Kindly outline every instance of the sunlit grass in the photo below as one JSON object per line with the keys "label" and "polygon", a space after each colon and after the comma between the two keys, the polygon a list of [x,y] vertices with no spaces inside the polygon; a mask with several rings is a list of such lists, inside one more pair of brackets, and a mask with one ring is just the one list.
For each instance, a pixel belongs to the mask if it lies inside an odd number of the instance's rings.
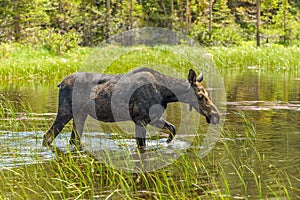
{"label": "sunlit grass", "polygon": [[67,75],[76,72],[80,67],[82,62],[91,51],[87,48],[78,48],[63,55],[58,56],[52,54],[46,50],[42,49],[35,49],[31,47],[23,46],[12,46],[7,51],[5,55],[0,56],[0,76],[1,80],[12,81],[40,81],[38,82],[56,81],[60,80]]}
{"label": "sunlit grass", "polygon": [[287,47],[273,44],[274,45],[266,45],[259,48],[252,45],[248,45],[236,47],[226,48],[228,47],[213,47],[207,50],[214,55],[214,60],[216,64],[221,71],[230,69],[245,70],[253,69],[259,70],[263,72],[270,73],[282,71],[294,71],[299,69],[300,65],[300,58],[299,56],[300,52],[300,48],[296,46],[291,46]]}
{"label": "sunlit grass", "polygon": [[[7,45],[11,48],[5,49],[5,52],[0,54],[0,76],[1,80],[14,81],[37,81],[41,82],[52,81],[58,82],[64,77],[77,71],[88,70],[91,66],[93,69],[89,71],[98,71],[112,73],[121,73],[133,68],[147,65],[150,66],[165,66],[183,69],[193,66],[192,60],[200,59],[194,55],[189,58],[186,57],[180,58],[177,53],[166,49],[164,50],[165,47],[143,48],[130,47],[116,48],[112,46],[105,49],[98,48],[98,50],[87,48],[77,48],[62,55],[54,55],[43,49],[35,49],[31,47],[23,46],[11,46]],[[212,54],[217,67],[221,71],[232,69],[243,70],[254,69],[263,72],[293,71],[298,70],[300,61],[300,48],[295,46],[286,47],[278,45],[265,46],[258,48],[252,45],[234,47],[214,47],[200,50],[201,54],[206,51]],[[182,47],[178,47],[179,52]],[[114,56],[118,58],[113,60]]]}

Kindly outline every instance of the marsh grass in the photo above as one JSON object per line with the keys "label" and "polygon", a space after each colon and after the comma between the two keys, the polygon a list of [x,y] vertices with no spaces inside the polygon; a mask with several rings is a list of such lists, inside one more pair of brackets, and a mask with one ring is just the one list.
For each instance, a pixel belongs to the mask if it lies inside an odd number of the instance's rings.
{"label": "marsh grass", "polygon": [[[180,58],[179,54],[171,51],[166,47],[160,46],[151,48],[139,47],[126,47],[118,48],[111,46],[104,48],[93,49],[89,48],[77,48],[62,55],[54,55],[50,52],[41,48],[36,49],[29,46],[8,45],[0,55],[0,79],[8,81],[20,81],[20,80],[41,82],[52,81],[58,82],[64,77],[79,70],[89,70],[90,66],[94,72],[95,68],[108,73],[120,73],[128,71],[136,67],[154,65],[167,66],[182,70],[182,72],[192,66],[190,60]],[[273,73],[280,71],[293,71],[298,70],[300,59],[300,48],[295,46],[286,47],[278,45],[271,45],[258,48],[252,45],[234,47],[215,47],[198,50],[205,55],[206,51],[212,54],[217,67],[221,72],[228,69],[243,70],[254,69],[263,72]],[[114,57],[114,54],[119,55],[122,59],[116,56],[116,60],[106,59]],[[190,59],[199,59],[198,55],[192,55]],[[180,52],[180,47],[175,51]]]}
{"label": "marsh grass", "polygon": [[85,48],[78,48],[75,50],[59,56],[51,54],[51,52],[41,48],[36,49],[32,47],[28,46],[9,45],[5,51],[0,58],[0,79],[8,81],[23,81],[21,80],[30,81],[46,82],[49,81],[56,81],[60,80],[68,74],[73,73],[79,69],[83,61],[89,53],[91,49]]}
{"label": "marsh grass", "polygon": [[[22,131],[27,132],[45,129],[50,126],[52,121],[51,117],[49,120],[49,115],[44,115],[33,112],[29,102],[25,101],[21,99],[10,100],[4,95],[0,94],[0,131],[18,132]],[[66,130],[71,129],[67,126]],[[54,118],[56,115],[51,116]]]}
{"label": "marsh grass", "polygon": [[229,48],[223,47],[213,47],[207,50],[214,55],[214,60],[220,71],[233,69],[238,70],[246,70],[253,69],[268,73],[280,72],[284,72],[295,71],[299,69],[300,58],[299,56],[300,52],[300,48],[296,46],[291,46],[287,47],[273,44],[274,45],[266,45],[259,48],[252,45],[248,45]]}

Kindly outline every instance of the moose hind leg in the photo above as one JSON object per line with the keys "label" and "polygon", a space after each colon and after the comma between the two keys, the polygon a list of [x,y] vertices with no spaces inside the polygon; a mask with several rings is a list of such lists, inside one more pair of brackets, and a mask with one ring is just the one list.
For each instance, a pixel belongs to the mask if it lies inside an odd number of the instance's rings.
{"label": "moose hind leg", "polygon": [[84,126],[87,116],[86,114],[81,114],[83,115],[78,115],[78,116],[73,118],[73,127],[71,135],[69,142],[71,145],[75,145],[77,147],[81,148],[81,144],[80,139],[82,135],[84,127]]}
{"label": "moose hind leg", "polygon": [[163,129],[168,130],[170,131],[169,136],[167,140],[167,143],[170,143],[172,141],[176,134],[176,129],[174,125],[161,118],[160,119],[150,123],[150,125],[154,126],[155,127]]}
{"label": "moose hind leg", "polygon": [[56,118],[56,119],[52,125],[44,135],[42,145],[44,146],[48,146],[52,143],[55,138],[61,131],[64,127],[72,118],[72,114],[70,113],[67,115],[63,115],[62,117],[59,113]]}

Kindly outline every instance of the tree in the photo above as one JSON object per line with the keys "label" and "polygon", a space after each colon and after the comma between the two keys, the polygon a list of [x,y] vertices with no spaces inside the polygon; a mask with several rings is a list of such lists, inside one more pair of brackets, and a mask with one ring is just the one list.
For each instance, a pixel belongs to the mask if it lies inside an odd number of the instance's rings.
{"label": "tree", "polygon": [[294,26],[295,19],[291,13],[290,11],[291,7],[288,1],[289,0],[282,0],[280,3],[279,9],[277,13],[274,18],[274,28],[279,30],[280,37],[279,40],[281,43],[285,44],[289,43],[292,38],[293,24]]}
{"label": "tree", "polygon": [[19,42],[22,42],[22,40],[26,40],[29,35],[37,29],[41,29],[49,23],[49,19],[46,13],[47,7],[47,0],[3,0],[1,9],[0,10],[1,20],[0,18],[1,24],[1,40],[11,40]]}
{"label": "tree", "polygon": [[276,38],[277,32],[276,34],[273,30],[272,32],[272,27],[274,19],[274,15],[275,16],[278,9],[278,0],[263,0],[265,1],[261,1],[261,11],[262,13],[261,20],[264,22],[261,27],[261,32],[266,40],[267,44],[271,38]]}
{"label": "tree", "polygon": [[288,0],[267,0],[262,2],[262,14],[263,12],[262,20],[265,22],[262,26],[262,32],[266,37],[269,43],[272,39],[281,43],[286,44],[290,43],[293,39],[297,39],[297,35],[299,35],[299,22],[297,22],[297,11],[293,11],[296,13],[292,15],[292,9],[290,5]]}
{"label": "tree", "polygon": [[260,34],[261,18],[261,1],[259,0],[257,0],[256,5],[257,3],[257,11],[256,9],[257,15],[257,26],[256,39],[256,43],[259,48],[260,44]]}
{"label": "tree", "polygon": [[235,22],[235,18],[233,14],[231,12],[227,5],[228,0],[219,0],[213,5],[212,22],[212,36],[215,44],[229,45],[239,43],[237,42],[241,41],[241,37],[240,33],[242,32],[239,26]]}

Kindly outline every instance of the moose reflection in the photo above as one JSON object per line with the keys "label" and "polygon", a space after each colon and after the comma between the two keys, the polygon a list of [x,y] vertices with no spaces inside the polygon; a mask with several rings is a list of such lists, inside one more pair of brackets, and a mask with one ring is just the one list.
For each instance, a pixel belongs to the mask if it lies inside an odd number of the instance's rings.
{"label": "moose reflection", "polygon": [[139,148],[146,146],[146,126],[150,124],[155,127],[166,129],[170,132],[167,142],[171,142],[176,134],[176,130],[174,126],[162,118],[162,114],[167,107],[168,103],[176,102],[180,102],[188,104],[198,112],[206,117],[207,123],[218,124],[220,119],[220,113],[209,97],[207,92],[202,85],[203,76],[202,72],[197,78],[195,70],[190,69],[187,80],[174,78],[148,68],[139,68],[128,73],[120,75],[115,75],[84,73],[76,73],[67,77],[58,85],[59,89],[59,102],[57,115],[53,124],[45,134],[43,140],[43,145],[46,146],[50,145],[54,139],[71,119],[73,119],[73,128],[70,140],[70,144],[80,146],[80,138],[82,135],[84,124],[88,115],[95,119],[105,122],[109,122],[126,121],[130,120],[134,122],[135,126],[136,141]]}

